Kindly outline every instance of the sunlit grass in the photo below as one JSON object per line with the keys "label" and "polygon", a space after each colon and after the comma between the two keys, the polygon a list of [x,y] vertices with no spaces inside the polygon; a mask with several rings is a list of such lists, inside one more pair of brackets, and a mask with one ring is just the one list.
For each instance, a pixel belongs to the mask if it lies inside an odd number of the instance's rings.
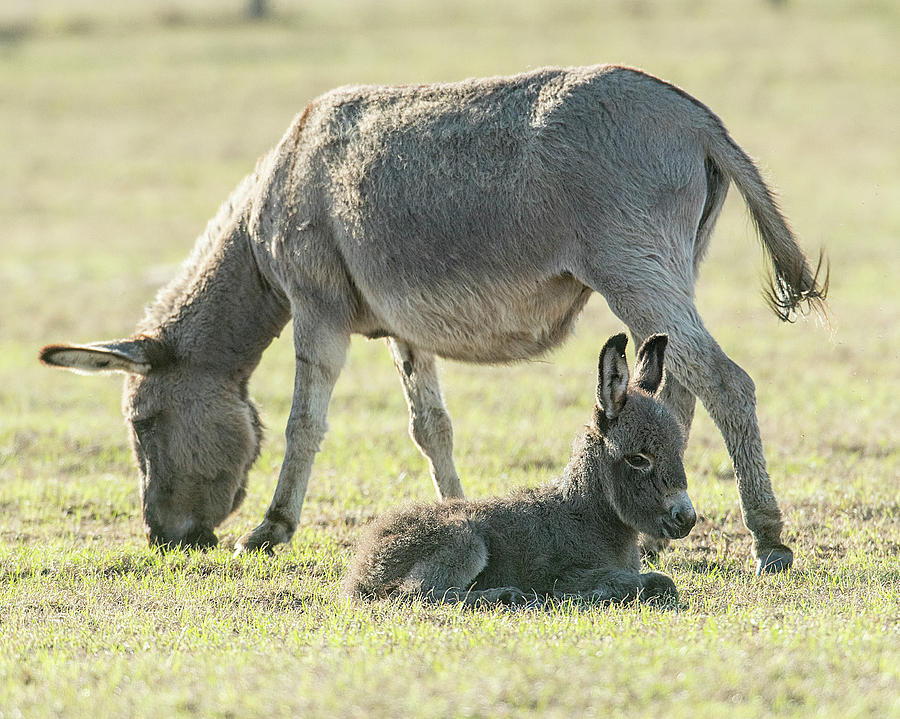
{"label": "sunlit grass", "polygon": [[[575,2],[273,2],[274,16],[257,24],[243,21],[243,3],[11,1],[0,10],[0,120],[4,169],[0,180],[0,716],[525,716],[891,716],[900,713],[900,510],[899,499],[900,300],[897,288],[900,173],[896,121],[900,108],[900,16],[895,2]],[[699,407],[685,462],[700,520],[692,534],[660,557],[658,569],[671,573],[682,595],[675,608],[558,606],[544,612],[472,611],[415,604],[358,605],[339,597],[338,587],[360,523],[396,503],[433,497],[424,461],[410,441],[399,381],[382,342],[355,339],[331,404],[330,430],[315,465],[301,525],[292,544],[271,557],[232,557],[233,542],[263,516],[278,475],[293,375],[290,332],[272,345],[250,385],[269,430],[243,507],[218,530],[223,545],[207,553],[155,553],[144,545],[134,469],[119,413],[120,380],[78,377],[37,366],[37,348],[50,341],[88,341],[128,335],[157,287],[171,275],[217,206],[310,98],[337,84],[371,82],[420,82],[513,72],[546,64],[586,64],[606,61],[635,64],[677,83],[710,105],[781,188],[782,204],[811,254],[824,245],[832,262],[831,330],[809,322],[781,326],[760,300],[763,259],[738,198],[728,200],[698,286],[697,302],[713,335],[756,380],[759,417],[774,487],[787,519],[786,538],[797,554],[793,572],[760,580],[750,573],[750,539],[741,520],[727,452],[711,420]],[[622,329],[600,298],[593,298],[567,346],[540,361],[493,369],[445,363],[442,376],[454,424],[457,463],[469,496],[480,497],[546,481],[564,466],[574,436],[590,415],[597,353],[605,337]]]}

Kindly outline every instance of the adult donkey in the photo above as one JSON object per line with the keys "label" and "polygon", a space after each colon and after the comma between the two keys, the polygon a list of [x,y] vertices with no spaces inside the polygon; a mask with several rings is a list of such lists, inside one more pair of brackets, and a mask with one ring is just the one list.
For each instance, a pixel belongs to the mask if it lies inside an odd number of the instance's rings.
{"label": "adult donkey", "polygon": [[143,518],[151,544],[214,545],[214,528],[240,504],[261,437],[259,418],[247,394],[247,382],[269,342],[292,319],[296,354],[296,373],[286,452],[273,499],[262,523],[236,543],[239,550],[268,548],[289,541],[298,522],[311,466],[326,429],[326,410],[352,333],[387,338],[409,406],[411,436],[426,457],[440,498],[463,495],[452,457],[452,430],[439,387],[434,356],[473,362],[506,362],[540,355],[564,340],[592,291],[600,292],[639,342],[656,332],[669,334],[669,374],[662,397],[687,429],[698,396],[721,430],[733,461],[744,519],[754,537],[758,571],[778,571],[791,565],[792,553],[781,541],[782,518],[768,478],[755,412],[755,385],[708,334],[692,301],[694,280],[731,180],[737,185],[749,208],[774,269],[769,298],[779,317],[789,320],[800,306],[822,306],[826,285],[812,272],[756,167],[708,108],[677,88],[642,72],[616,65],[566,69],[550,68],[510,77],[421,86],[340,88],[312,101],[212,219],[177,278],[160,292],[131,338],[114,342],[44,347],[43,362],[85,372],[117,370],[126,373],[123,406],[140,471]]}

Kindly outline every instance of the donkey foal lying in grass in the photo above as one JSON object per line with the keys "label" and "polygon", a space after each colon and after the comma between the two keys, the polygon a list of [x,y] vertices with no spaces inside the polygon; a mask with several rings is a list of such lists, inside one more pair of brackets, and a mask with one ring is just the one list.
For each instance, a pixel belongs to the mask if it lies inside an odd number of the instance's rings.
{"label": "donkey foal lying in grass", "polygon": [[575,444],[573,454],[561,478],[541,487],[505,497],[478,501],[453,500],[442,504],[418,505],[388,513],[364,529],[357,554],[345,580],[346,593],[371,598],[409,595],[469,604],[481,602],[526,603],[530,597],[577,597],[600,601],[652,600],[678,597],[672,578],[657,572],[640,573],[639,532],[665,539],[686,537],[697,519],[687,492],[683,465],[684,433],[673,415],[659,400],[667,335],[653,335],[638,350],[635,377],[631,383],[625,358],[626,334],[610,337],[600,353],[597,401],[591,423]]}

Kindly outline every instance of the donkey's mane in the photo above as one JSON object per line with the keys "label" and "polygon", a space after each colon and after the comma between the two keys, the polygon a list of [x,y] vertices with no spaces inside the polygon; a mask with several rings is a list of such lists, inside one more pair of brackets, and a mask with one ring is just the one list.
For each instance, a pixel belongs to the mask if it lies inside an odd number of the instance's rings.
{"label": "donkey's mane", "polygon": [[138,333],[156,334],[157,330],[176,317],[196,290],[198,282],[204,274],[203,270],[219,255],[230,234],[225,231],[236,222],[246,222],[245,218],[236,218],[240,213],[249,211],[251,193],[258,180],[258,165],[256,170],[244,177],[219,208],[196,241],[188,257],[183,261],[176,276],[159,290],[151,304],[146,308],[144,316],[138,327]]}

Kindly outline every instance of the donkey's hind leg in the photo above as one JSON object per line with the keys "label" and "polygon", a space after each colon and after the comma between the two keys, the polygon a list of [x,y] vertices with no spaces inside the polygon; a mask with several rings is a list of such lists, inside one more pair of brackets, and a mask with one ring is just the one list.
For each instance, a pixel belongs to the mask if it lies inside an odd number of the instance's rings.
{"label": "donkey's hind leg", "polygon": [[665,362],[667,370],[682,386],[700,398],[722,434],[733,463],[744,521],[754,537],[754,552],[757,559],[757,571],[779,571],[790,567],[793,558],[791,551],[781,542],[782,518],[768,475],[756,414],[755,385],[747,373],[727,356],[706,329],[687,291],[674,291],[670,285],[654,281],[652,277],[635,275],[635,282],[626,293],[609,293],[601,286],[596,289],[605,295],[611,308],[636,334],[645,335],[665,331],[669,336]]}
{"label": "donkey's hind leg", "polygon": [[430,473],[439,499],[460,498],[464,496],[452,456],[453,442],[452,424],[443,400],[434,355],[414,348],[402,341],[390,337],[388,341],[391,354],[400,376],[409,411],[409,432],[414,442],[429,462]]}

